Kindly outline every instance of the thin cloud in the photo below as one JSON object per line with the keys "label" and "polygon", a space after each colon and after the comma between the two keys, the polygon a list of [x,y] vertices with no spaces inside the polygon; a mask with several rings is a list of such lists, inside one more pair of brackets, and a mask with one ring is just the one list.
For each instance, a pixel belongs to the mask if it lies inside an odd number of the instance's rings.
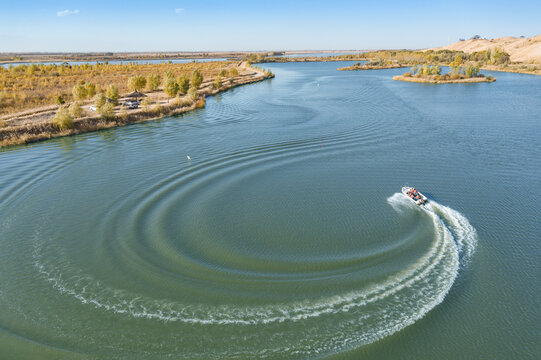
{"label": "thin cloud", "polygon": [[61,17],[65,16],[74,15],[79,13],[79,10],[62,10],[64,11],[59,11],[57,12],[57,16]]}
{"label": "thin cloud", "polygon": [[176,14],[184,12],[184,9],[182,8],[177,8],[175,9],[175,13],[178,13]]}

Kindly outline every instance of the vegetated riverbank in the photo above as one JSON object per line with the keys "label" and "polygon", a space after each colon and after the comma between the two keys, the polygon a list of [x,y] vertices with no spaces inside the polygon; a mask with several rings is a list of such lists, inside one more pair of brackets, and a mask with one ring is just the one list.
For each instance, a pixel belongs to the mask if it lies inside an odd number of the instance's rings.
{"label": "vegetated riverbank", "polygon": [[[69,65],[50,65],[40,64],[20,65],[8,68],[0,67],[0,119],[5,120],[4,115],[13,115],[20,112],[49,106],[63,102],[67,103],[77,100],[86,100],[103,91],[112,85],[116,87],[119,93],[125,93],[134,90],[128,83],[129,78],[135,75],[147,78],[152,77],[159,81],[149,81],[137,90],[154,91],[160,84],[162,78],[184,76],[189,77],[197,69],[205,79],[218,77],[224,68],[227,72],[230,68],[238,67],[239,62],[214,61],[201,63],[195,62],[176,64],[172,63],[142,64],[129,63],[121,64],[110,64],[106,63]],[[81,91],[73,92],[81,85],[86,88]]]}
{"label": "vegetated riverbank", "polygon": [[414,77],[401,75],[393,76],[393,80],[402,81],[422,83],[444,84],[457,83],[472,83],[489,82],[493,82],[497,80],[491,76],[491,78],[487,77],[457,78],[459,79],[440,79],[433,75],[422,77]]}
{"label": "vegetated riverbank", "polygon": [[[202,82],[200,88],[182,97],[178,96],[172,100],[165,92],[159,91],[150,92],[145,95],[143,108],[129,109],[124,106],[116,106],[107,113],[92,112],[91,105],[88,101],[80,106],[83,117],[71,120],[69,127],[60,126],[55,121],[55,117],[60,111],[55,111],[59,107],[37,109],[24,112],[7,120],[0,120],[0,147],[34,142],[42,140],[127,125],[133,123],[157,119],[166,116],[181,114],[205,106],[205,97],[219,93],[237,86],[258,82],[275,76],[271,72],[248,66],[239,67],[239,75],[223,80],[215,78]],[[119,97],[120,102],[128,100],[128,97]]]}

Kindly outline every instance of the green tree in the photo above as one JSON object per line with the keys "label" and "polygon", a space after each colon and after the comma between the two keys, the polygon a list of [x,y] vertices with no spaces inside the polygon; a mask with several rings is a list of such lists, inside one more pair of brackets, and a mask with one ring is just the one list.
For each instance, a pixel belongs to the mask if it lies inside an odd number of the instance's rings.
{"label": "green tree", "polygon": [[86,87],[82,84],[78,84],[73,87],[72,92],[75,99],[76,100],[83,100],[87,98],[88,94]]}
{"label": "green tree", "polygon": [[52,121],[53,126],[54,126],[60,130],[70,129],[73,128],[73,120],[67,108],[65,107],[60,107],[55,115],[55,116]]}
{"label": "green tree", "polygon": [[147,88],[149,91],[153,91],[157,90],[160,84],[161,80],[160,76],[157,74],[149,74],[147,77]]}
{"label": "green tree", "polygon": [[189,80],[186,75],[182,75],[178,78],[177,82],[179,86],[179,93],[185,95],[188,91],[190,84]]}
{"label": "green tree", "polygon": [[176,96],[179,91],[179,86],[177,82],[174,78],[167,78],[165,79],[164,88],[164,92],[171,98]]}
{"label": "green tree", "polygon": [[85,87],[87,91],[87,98],[93,98],[96,93],[96,88],[95,84],[91,83],[87,83],[86,82]]}
{"label": "green tree", "polygon": [[115,105],[118,103],[119,95],[118,88],[112,84],[110,84],[107,89],[106,92],[106,97],[111,100],[112,100]]}
{"label": "green tree", "polygon": [[106,101],[106,97],[104,93],[102,92],[100,92],[96,94],[94,98],[94,106],[99,110],[105,105]]}
{"label": "green tree", "polygon": [[190,82],[192,87],[193,87],[197,90],[200,86],[203,80],[203,76],[197,69],[193,71]]}
{"label": "green tree", "polygon": [[137,76],[130,77],[128,81],[128,88],[131,90],[136,90],[138,91],[144,89],[147,81],[146,78],[140,75],[135,75]]}
{"label": "green tree", "polygon": [[75,119],[80,118],[83,114],[84,113],[80,103],[77,100],[70,105],[68,110],[71,116]]}

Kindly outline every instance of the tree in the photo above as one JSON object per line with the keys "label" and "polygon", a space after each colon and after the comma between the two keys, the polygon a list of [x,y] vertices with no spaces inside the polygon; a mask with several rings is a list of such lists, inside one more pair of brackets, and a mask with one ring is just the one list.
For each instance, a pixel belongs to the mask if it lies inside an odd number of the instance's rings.
{"label": "tree", "polygon": [[177,82],[179,86],[179,93],[185,95],[188,91],[190,84],[189,79],[184,75],[180,75],[177,81]]}
{"label": "tree", "polygon": [[179,86],[177,82],[174,78],[167,78],[165,79],[164,88],[164,92],[171,98],[176,96],[179,91]]}
{"label": "tree", "polygon": [[74,101],[69,107],[69,109],[68,109],[71,116],[76,119],[76,118],[80,118],[83,114],[83,110],[80,103],[78,101]]}
{"label": "tree", "polygon": [[200,86],[203,80],[203,76],[197,69],[193,71],[191,78],[191,86],[195,88],[196,90],[199,89]]}
{"label": "tree", "polygon": [[86,88],[83,84],[79,84],[74,86],[72,92],[75,99],[76,100],[83,100],[87,98],[88,94],[88,92]]}
{"label": "tree", "polygon": [[108,102],[106,102],[99,110],[101,116],[103,120],[110,121],[108,120],[113,120],[115,116],[114,110],[114,106],[112,103]]}
{"label": "tree", "polygon": [[52,121],[53,126],[54,126],[60,130],[63,130],[73,128],[73,120],[71,116],[66,107],[60,107],[55,115],[55,116]]}
{"label": "tree", "polygon": [[225,69],[221,69],[220,73],[219,71],[219,76],[223,77],[227,76],[227,70]]}
{"label": "tree", "polygon": [[94,98],[94,105],[98,110],[102,108],[105,105],[106,101],[106,97],[104,93],[103,92],[99,92],[101,93],[96,94]]}
{"label": "tree", "polygon": [[62,96],[63,95],[58,95],[55,99],[55,103],[60,106],[64,104],[65,102],[65,101]]}
{"label": "tree", "polygon": [[93,98],[96,92],[96,86],[92,83],[87,83],[86,82],[85,87],[87,91],[87,98]]}
{"label": "tree", "polygon": [[110,84],[107,89],[106,92],[106,97],[112,101],[115,106],[118,102],[119,96],[118,88],[112,84]]}
{"label": "tree", "polygon": [[128,87],[130,90],[134,90],[138,91],[146,87],[146,78],[140,75],[135,75],[137,76],[130,77],[128,81]]}
{"label": "tree", "polygon": [[161,80],[159,75],[157,74],[149,74],[147,77],[147,88],[149,91],[153,91],[157,89],[158,89]]}
{"label": "tree", "polygon": [[221,87],[221,76],[217,76],[215,79],[213,86],[216,89],[220,89]]}
{"label": "tree", "polygon": [[239,75],[238,70],[235,68],[231,68],[230,67],[229,72],[230,77],[235,77]]}
{"label": "tree", "polygon": [[188,96],[194,101],[198,98],[197,88],[191,87],[190,88],[188,92]]}

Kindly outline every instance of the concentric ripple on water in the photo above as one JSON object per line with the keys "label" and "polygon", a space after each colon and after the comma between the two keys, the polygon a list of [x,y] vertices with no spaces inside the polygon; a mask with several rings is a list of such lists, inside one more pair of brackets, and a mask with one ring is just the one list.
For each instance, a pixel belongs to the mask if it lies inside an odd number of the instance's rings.
{"label": "concentric ripple on water", "polygon": [[[421,208],[401,194],[381,191],[382,159],[394,141],[404,141],[404,136],[394,125],[413,118],[394,103],[385,105],[382,95],[391,96],[384,87],[378,95],[357,84],[341,83],[342,96],[328,99],[317,89],[326,88],[334,95],[336,78],[315,75],[310,83],[299,75],[299,87],[287,83],[297,81],[294,75],[273,87],[265,83],[208,100],[208,108],[185,117],[81,136],[65,142],[36,144],[36,155],[14,152],[0,197],[3,211],[1,234],[10,240],[0,243],[0,303],[6,311],[0,312],[2,336],[23,339],[37,355],[44,350],[75,357],[135,359],[174,358],[198,359],[221,358],[313,358],[355,348],[390,335],[417,321],[444,300],[460,269],[469,262],[476,246],[476,232],[462,214],[435,201]],[[282,88],[291,86],[293,91],[282,97]]]}

